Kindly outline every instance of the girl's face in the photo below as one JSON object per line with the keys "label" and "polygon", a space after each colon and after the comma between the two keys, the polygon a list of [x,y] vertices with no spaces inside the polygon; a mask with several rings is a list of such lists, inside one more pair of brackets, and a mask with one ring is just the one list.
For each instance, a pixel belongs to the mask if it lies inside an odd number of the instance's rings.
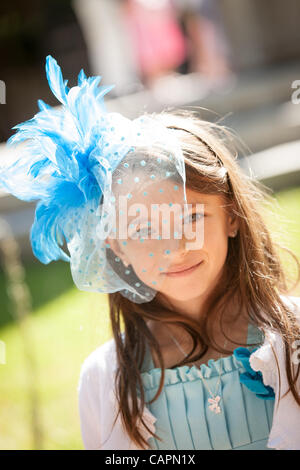
{"label": "girl's face", "polygon": [[[190,205],[188,213],[188,227],[195,232],[196,228],[196,220],[202,220],[201,237],[202,242],[197,244],[196,250],[186,246],[192,239],[187,239],[183,230],[181,239],[151,239],[151,225],[155,226],[151,217],[143,223],[135,223],[136,217],[128,217],[128,234],[136,234],[136,239],[127,238],[125,245],[119,240],[108,240],[114,251],[125,263],[130,265],[142,282],[161,293],[164,297],[180,301],[189,300],[207,293],[216,286],[221,277],[228,250],[228,239],[238,228],[237,222],[234,217],[226,212],[224,199],[220,196],[203,194],[186,188],[187,201]],[[153,185],[148,198],[143,203],[149,207],[148,214],[151,214],[150,205],[163,202],[167,204],[168,200],[158,197],[157,188]],[[162,233],[161,228],[164,221],[160,220],[160,236]],[[149,238],[141,239],[148,233]],[[171,228],[171,234],[175,233]],[[182,271],[179,275],[178,271]]]}

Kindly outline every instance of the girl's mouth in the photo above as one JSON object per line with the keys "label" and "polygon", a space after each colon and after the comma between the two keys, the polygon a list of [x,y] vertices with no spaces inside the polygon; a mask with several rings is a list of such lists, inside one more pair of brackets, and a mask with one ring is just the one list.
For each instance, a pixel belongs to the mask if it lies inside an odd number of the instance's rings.
{"label": "girl's mouth", "polygon": [[180,277],[185,276],[195,271],[203,262],[204,261],[202,261],[197,264],[193,266],[192,267],[182,271],[178,272],[172,272],[161,273],[164,274],[165,276],[172,277]]}

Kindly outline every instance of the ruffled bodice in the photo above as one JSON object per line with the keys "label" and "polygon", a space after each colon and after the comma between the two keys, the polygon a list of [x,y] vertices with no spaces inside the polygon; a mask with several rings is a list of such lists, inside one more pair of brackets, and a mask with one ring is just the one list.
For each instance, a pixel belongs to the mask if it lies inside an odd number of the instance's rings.
{"label": "ruffled bodice", "polygon": [[[221,413],[216,414],[208,408],[210,395],[203,383],[198,367],[181,366],[173,369],[165,369],[164,388],[158,399],[151,404],[146,404],[151,413],[156,417],[155,428],[157,434],[163,441],[151,437],[148,441],[152,449],[163,449],[167,450],[176,449],[186,450],[193,449],[268,449],[266,445],[272,424],[274,401],[261,399],[240,381],[240,376],[248,371],[241,362],[233,355],[216,360],[210,359],[207,364],[202,364],[200,368],[207,385],[211,391],[215,393],[221,371],[221,378],[217,392],[221,398],[219,405],[221,409]],[[145,394],[146,403],[154,397],[159,385],[161,373],[161,369],[154,367],[152,358],[149,351],[143,366],[142,378]],[[247,344],[255,342],[263,343],[263,334],[258,330],[249,324]],[[249,346],[250,351],[255,349]]]}

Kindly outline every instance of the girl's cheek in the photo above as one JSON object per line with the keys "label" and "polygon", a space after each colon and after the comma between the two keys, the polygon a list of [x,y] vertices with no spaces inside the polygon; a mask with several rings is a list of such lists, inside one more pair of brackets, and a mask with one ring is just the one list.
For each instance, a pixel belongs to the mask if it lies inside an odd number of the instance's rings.
{"label": "girl's cheek", "polygon": [[142,243],[136,243],[138,242],[130,244],[128,243],[127,255],[131,260],[132,264],[138,266],[148,264],[152,263],[149,255],[151,252],[150,250],[146,248],[146,245],[142,246],[141,247]]}

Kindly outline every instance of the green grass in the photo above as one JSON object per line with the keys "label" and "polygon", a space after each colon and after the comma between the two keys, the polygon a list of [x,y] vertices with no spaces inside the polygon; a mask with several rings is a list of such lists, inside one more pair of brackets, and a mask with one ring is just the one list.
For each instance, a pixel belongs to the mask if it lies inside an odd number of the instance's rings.
{"label": "green grass", "polygon": [[[26,327],[27,339],[35,353],[37,401],[43,438],[43,449],[82,449],[78,412],[77,389],[80,368],[83,361],[91,351],[111,337],[108,315],[108,296],[79,291],[73,284],[68,263],[56,262],[45,266],[36,261],[25,266],[26,278],[32,298],[32,311]],[[34,449],[31,424],[30,399],[28,373],[26,357],[21,332],[12,319],[9,309],[9,303],[5,288],[5,278],[0,274],[0,298],[2,307],[0,317],[0,340],[4,341],[6,346],[6,364],[0,364],[0,449]],[[281,231],[280,240],[300,257],[300,187],[276,194],[279,205],[275,210],[274,216],[268,222],[274,231],[278,231],[279,220],[283,217],[285,222],[280,222]],[[299,287],[293,295],[300,295]]]}
{"label": "green grass", "polygon": [[[272,208],[274,214],[265,218],[271,231],[273,240],[280,243],[280,245],[285,247],[293,252],[300,261],[300,187],[295,187],[275,194],[276,202]],[[292,286],[297,278],[297,267],[293,258],[287,252],[283,250],[279,252],[287,274],[290,276],[291,281],[289,285]],[[289,294],[292,295],[300,296],[300,287],[299,285]]]}
{"label": "green grass", "polygon": [[[69,287],[63,292],[62,285],[71,285],[69,264],[57,261],[46,266],[40,265],[38,270],[35,263],[26,267],[26,276],[33,298],[34,309],[26,326],[26,332],[31,346],[35,352],[36,378],[41,427],[43,435],[43,449],[82,449],[79,424],[77,394],[77,386],[80,368],[85,357],[95,348],[111,337],[108,317],[107,296],[79,291],[75,286]],[[30,413],[30,400],[27,365],[22,338],[19,329],[14,322],[8,322],[0,329],[0,338],[6,345],[6,364],[0,364],[0,420],[1,426],[0,449],[33,449],[33,444]],[[53,295],[52,279],[59,292],[57,296]],[[49,298],[43,303],[41,299]]]}

